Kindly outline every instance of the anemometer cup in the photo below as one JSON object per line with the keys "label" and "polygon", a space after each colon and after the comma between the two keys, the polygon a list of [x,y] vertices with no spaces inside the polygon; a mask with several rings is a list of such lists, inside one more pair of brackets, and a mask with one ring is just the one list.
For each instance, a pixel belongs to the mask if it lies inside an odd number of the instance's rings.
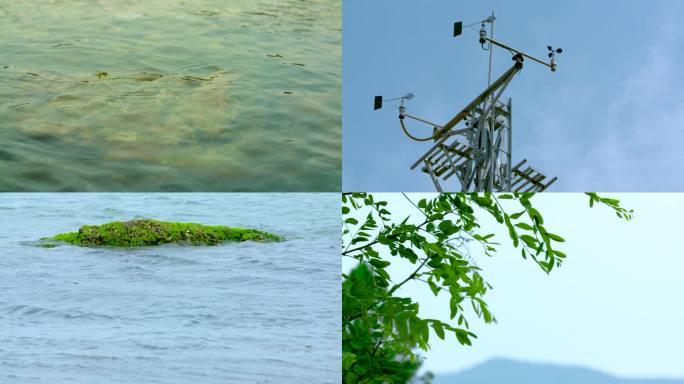
{"label": "anemometer cup", "polygon": [[550,67],[552,72],[555,72],[557,68],[556,58],[556,54],[560,54],[563,53],[563,49],[559,48],[554,50],[552,46],[547,46],[548,52],[549,50],[548,56],[550,59]]}

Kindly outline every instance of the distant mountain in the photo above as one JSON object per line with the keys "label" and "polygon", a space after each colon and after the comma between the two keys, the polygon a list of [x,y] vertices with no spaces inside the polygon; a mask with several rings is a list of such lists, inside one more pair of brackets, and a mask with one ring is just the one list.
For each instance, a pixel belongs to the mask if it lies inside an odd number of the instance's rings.
{"label": "distant mountain", "polygon": [[615,377],[598,371],[586,368],[514,361],[505,359],[494,359],[455,374],[436,374],[433,383],[438,384],[552,384],[684,384],[684,380],[656,379],[631,379]]}

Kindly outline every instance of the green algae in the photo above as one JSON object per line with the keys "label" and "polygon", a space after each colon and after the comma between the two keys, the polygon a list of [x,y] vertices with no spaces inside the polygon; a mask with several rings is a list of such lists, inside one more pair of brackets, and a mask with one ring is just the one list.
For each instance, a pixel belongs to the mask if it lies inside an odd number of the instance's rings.
{"label": "green algae", "polygon": [[50,242],[61,242],[79,246],[100,246],[123,247],[152,246],[167,244],[204,245],[216,245],[226,242],[233,242],[254,241],[258,242],[283,240],[279,236],[266,232],[253,229],[239,228],[234,228],[223,226],[210,226],[192,223],[166,222],[148,219],[121,222],[115,222],[99,225],[84,225],[76,232],[63,233],[43,240]]}

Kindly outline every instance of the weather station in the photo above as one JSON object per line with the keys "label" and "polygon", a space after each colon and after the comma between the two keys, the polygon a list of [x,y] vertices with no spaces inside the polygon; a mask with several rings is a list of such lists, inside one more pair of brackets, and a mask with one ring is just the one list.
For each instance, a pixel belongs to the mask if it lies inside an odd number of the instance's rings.
{"label": "weather station", "polygon": [[[408,113],[406,105],[415,97],[411,92],[401,97],[385,99],[381,96],[374,96],[374,110],[381,110],[386,102],[397,102],[399,123],[404,133],[412,140],[419,142],[431,142],[431,147],[410,167],[412,171],[418,168],[430,177],[438,193],[443,191],[442,185],[453,177],[459,181],[462,192],[540,192],[549,188],[558,178],[550,178],[528,165],[526,158],[513,165],[512,160],[512,102],[510,97],[505,102],[501,101],[502,95],[512,80],[522,69],[526,59],[544,66],[555,72],[557,68],[557,55],[564,51],[547,46],[549,62],[546,62],[494,39],[494,23],[496,18],[493,11],[490,17],[465,26],[461,20],[453,24],[453,37],[459,37],[466,28],[472,28],[480,24],[479,43],[484,51],[489,53],[488,87],[468,104],[450,120],[443,124],[437,124],[426,119]],[[497,79],[492,82],[492,52],[495,47],[509,52],[512,56],[513,65]],[[422,137],[412,134],[407,126],[409,120],[431,128],[431,135]],[[489,35],[486,31],[489,24]]]}

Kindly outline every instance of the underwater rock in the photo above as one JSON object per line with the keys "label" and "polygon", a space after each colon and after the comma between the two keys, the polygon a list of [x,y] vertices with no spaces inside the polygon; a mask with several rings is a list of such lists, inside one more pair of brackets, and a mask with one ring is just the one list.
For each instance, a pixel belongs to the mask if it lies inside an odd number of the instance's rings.
{"label": "underwater rock", "polygon": [[121,222],[115,222],[99,225],[83,225],[78,232],[70,232],[43,239],[50,242],[63,242],[80,246],[106,246],[121,247],[152,246],[171,243],[176,244],[199,245],[216,245],[226,242],[254,241],[258,242],[282,240],[279,236],[269,233],[252,229],[238,228],[232,228],[224,226],[209,226],[191,223],[166,222],[148,219]]}
{"label": "underwater rock", "polygon": [[6,150],[0,149],[0,160],[9,161],[16,161],[18,157],[11,152]]}
{"label": "underwater rock", "polygon": [[163,77],[163,75],[158,73],[156,73],[142,72],[134,77],[135,80],[140,82],[149,81],[154,81],[159,79]]}

